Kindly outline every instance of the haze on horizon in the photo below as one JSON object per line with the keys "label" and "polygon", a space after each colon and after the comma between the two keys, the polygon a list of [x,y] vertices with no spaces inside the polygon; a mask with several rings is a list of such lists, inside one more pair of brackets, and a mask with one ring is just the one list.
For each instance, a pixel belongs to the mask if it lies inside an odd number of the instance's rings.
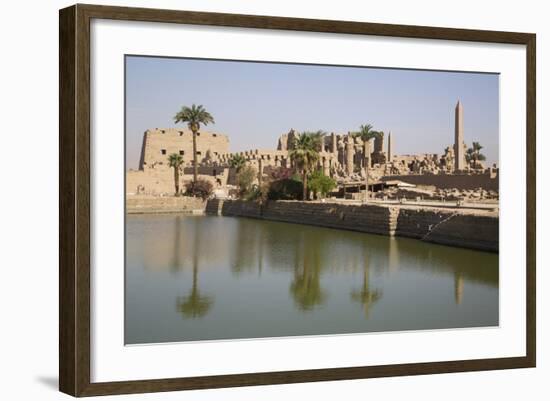
{"label": "haze on horizon", "polygon": [[464,109],[464,140],[469,147],[473,141],[481,142],[487,160],[486,165],[499,162],[499,74],[312,65],[132,56],[126,56],[126,168],[138,168],[143,132],[150,128],[187,127],[182,124],[175,124],[173,118],[182,105],[201,104],[214,116],[216,124],[201,128],[229,135],[231,152],[253,149],[275,149],[280,135],[286,133],[292,128],[298,131],[323,130],[327,132],[343,133],[357,130],[361,124],[370,124],[387,134],[391,131],[394,154],[443,153],[445,147],[454,144],[454,109],[459,99]]}

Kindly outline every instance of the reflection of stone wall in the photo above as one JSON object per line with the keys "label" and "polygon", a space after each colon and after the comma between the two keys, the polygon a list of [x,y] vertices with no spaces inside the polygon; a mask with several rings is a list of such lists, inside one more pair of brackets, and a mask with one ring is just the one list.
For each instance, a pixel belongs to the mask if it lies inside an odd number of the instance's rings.
{"label": "reflection of stone wall", "polygon": [[473,189],[482,188],[485,190],[490,190],[499,191],[499,183],[498,174],[493,178],[487,173],[482,174],[440,174],[436,175],[432,174],[412,175],[396,175],[386,176],[381,178],[382,181],[397,180],[403,181],[411,184],[433,186],[443,189],[447,189],[456,188],[460,190],[467,189]]}
{"label": "reflection of stone wall", "polygon": [[229,201],[225,200],[221,208],[222,215],[259,218],[270,220],[312,225],[387,235],[394,235],[421,239],[426,241],[474,249],[498,252],[499,226],[498,216],[478,215],[472,215],[462,211],[420,210],[396,206],[360,205],[349,205],[322,203],[287,201],[272,201],[262,206],[255,202],[239,201]]}

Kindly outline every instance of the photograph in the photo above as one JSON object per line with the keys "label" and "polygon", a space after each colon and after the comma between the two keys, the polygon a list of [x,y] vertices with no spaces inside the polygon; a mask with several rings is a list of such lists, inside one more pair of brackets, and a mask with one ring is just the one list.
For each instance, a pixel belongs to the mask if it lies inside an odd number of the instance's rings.
{"label": "photograph", "polygon": [[487,328],[499,328],[499,73],[389,68],[372,66],[309,64],[240,60],[124,55],[125,194],[124,265],[124,345],[336,335],[406,331]]}

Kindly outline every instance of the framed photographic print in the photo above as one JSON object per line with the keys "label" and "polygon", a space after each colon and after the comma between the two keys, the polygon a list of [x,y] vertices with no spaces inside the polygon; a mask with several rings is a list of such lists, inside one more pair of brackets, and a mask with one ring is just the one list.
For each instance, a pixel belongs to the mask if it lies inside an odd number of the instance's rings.
{"label": "framed photographic print", "polygon": [[75,5],[60,12],[60,390],[74,396],[85,396],[517,368],[535,367],[535,34],[86,5]]}

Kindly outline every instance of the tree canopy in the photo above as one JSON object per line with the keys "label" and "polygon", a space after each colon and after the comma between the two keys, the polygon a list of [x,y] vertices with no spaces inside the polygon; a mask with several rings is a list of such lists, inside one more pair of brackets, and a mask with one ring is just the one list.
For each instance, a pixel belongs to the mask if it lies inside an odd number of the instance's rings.
{"label": "tree canopy", "polygon": [[214,124],[215,122],[213,116],[205,109],[203,105],[198,105],[193,104],[191,107],[183,106],[180,110],[174,117],[175,123],[183,122],[187,122],[189,129],[195,133],[200,129],[200,124],[207,125],[211,123]]}

